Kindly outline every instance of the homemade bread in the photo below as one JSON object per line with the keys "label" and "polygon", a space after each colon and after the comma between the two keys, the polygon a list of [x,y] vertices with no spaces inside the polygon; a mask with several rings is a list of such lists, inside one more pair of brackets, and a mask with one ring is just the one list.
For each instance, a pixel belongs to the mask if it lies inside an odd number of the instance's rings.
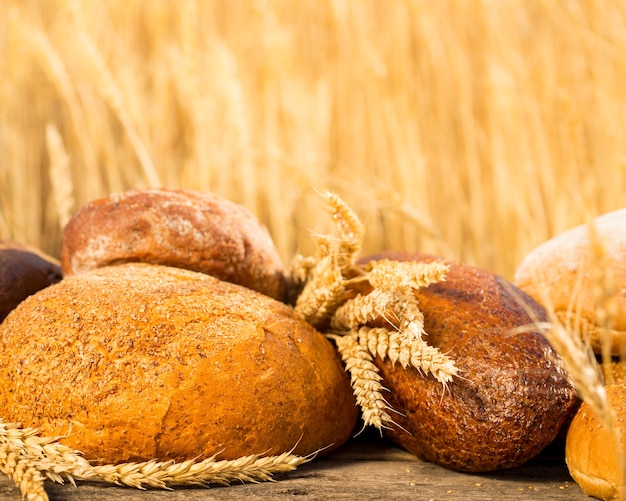
{"label": "homemade bread", "polygon": [[207,192],[165,188],[161,189],[134,190],[115,194],[87,203],[74,214],[64,229],[61,253],[62,268],[65,275],[79,273],[107,265],[128,262],[144,262],[184,268],[209,274],[221,279],[251,288],[279,300],[284,300],[285,282],[282,263],[267,229],[244,207]]}
{"label": "homemade bread", "polygon": [[614,423],[619,439],[618,447],[614,435],[610,433],[603,423],[587,404],[583,403],[574,417],[568,429],[566,440],[566,461],[571,475],[586,494],[603,500],[617,499],[621,489],[626,496],[624,473],[622,469],[625,465],[620,463],[618,453],[626,462],[626,384],[622,381],[621,383],[607,385],[606,390],[608,400],[614,412]]}
{"label": "homemade bread", "polygon": [[73,275],[23,301],[0,326],[0,405],[4,419],[39,428],[44,435],[63,436],[62,442],[83,452],[88,459],[106,463],[149,460],[205,458],[217,453],[221,459],[232,459],[251,454],[279,454],[292,449],[301,456],[322,449],[327,452],[349,440],[359,415],[348,377],[331,343],[300,318],[285,304],[241,286],[225,282],[205,274],[169,267],[132,262]]}
{"label": "homemade bread", "polygon": [[584,339],[589,342],[596,353],[601,353],[601,330],[598,324],[598,308],[606,305],[597,304],[595,291],[604,286],[596,280],[600,266],[605,266],[605,274],[613,281],[615,306],[610,335],[612,342],[612,351],[614,355],[626,354],[626,208],[599,216],[593,222],[597,238],[597,243],[605,254],[604,264],[593,257],[593,240],[590,241],[588,225],[581,225],[558,235],[534,249],[520,263],[514,275],[514,283],[546,307],[552,308],[561,322],[576,329]]}
{"label": "homemade bread", "polygon": [[[384,431],[385,435],[417,456],[452,469],[471,472],[482,472],[517,466],[531,459],[553,441],[577,403],[573,383],[561,367],[557,356],[543,335],[532,327],[533,321],[545,321],[545,311],[535,301],[499,276],[465,264],[444,260],[450,267],[445,280],[415,291],[423,315],[428,344],[436,347],[453,359],[460,372],[447,386],[411,368],[403,369],[399,363],[394,365],[388,360],[375,359],[383,377],[382,385],[390,391],[384,396],[398,413],[392,415],[396,423]],[[408,260],[426,262],[443,259],[422,254],[394,252],[376,256],[403,261]]]}
{"label": "homemade bread", "polygon": [[30,295],[62,279],[61,268],[59,262],[35,248],[18,242],[6,240],[0,242],[0,322],[22,301]]}

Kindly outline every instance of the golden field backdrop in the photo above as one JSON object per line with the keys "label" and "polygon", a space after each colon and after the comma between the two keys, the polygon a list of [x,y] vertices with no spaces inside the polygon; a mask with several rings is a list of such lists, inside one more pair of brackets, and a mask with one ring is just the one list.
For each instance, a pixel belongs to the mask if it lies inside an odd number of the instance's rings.
{"label": "golden field backdrop", "polygon": [[626,189],[626,2],[603,0],[256,0],[144,0],[0,0],[0,236],[33,244],[58,257],[62,227],[74,209],[92,199],[129,188],[164,185],[212,191],[246,206],[267,225],[286,264],[297,253],[312,253],[311,231],[326,232],[331,224],[316,190],[335,190],[366,222],[365,252],[405,248],[442,254],[510,277],[522,257],[538,243],[597,214],[624,206]]}

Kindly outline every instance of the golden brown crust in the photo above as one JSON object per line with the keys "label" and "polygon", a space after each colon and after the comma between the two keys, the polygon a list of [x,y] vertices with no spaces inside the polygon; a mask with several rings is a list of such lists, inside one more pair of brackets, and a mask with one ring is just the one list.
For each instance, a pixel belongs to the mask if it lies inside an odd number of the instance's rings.
{"label": "golden brown crust", "polygon": [[626,360],[617,360],[613,359],[610,363],[601,365],[604,378],[606,384],[613,383],[619,383],[626,384]]}
{"label": "golden brown crust", "polygon": [[[535,320],[545,320],[545,313],[541,307],[502,278],[482,270],[458,263],[447,261],[450,267],[446,280],[416,292],[425,323],[428,344],[435,346],[454,360],[461,373],[445,388],[432,377],[426,377],[411,368],[405,370],[387,361],[375,360],[383,376],[383,385],[391,391],[384,396],[399,413],[394,419],[399,424],[384,432],[394,441],[420,457],[456,470],[478,472],[517,466],[527,461],[552,442],[576,403],[575,391],[570,379],[558,365],[556,355],[544,337],[536,331],[512,333],[512,329],[529,325]],[[400,260],[430,261],[441,258],[421,254],[396,252],[377,256]]]}
{"label": "golden brown crust", "polygon": [[46,435],[68,435],[63,442],[84,452],[87,458],[110,463],[135,460],[204,458],[220,452],[220,458],[230,459],[254,453],[280,454],[295,447],[296,454],[307,454],[324,447],[341,445],[351,436],[358,414],[348,378],[331,344],[284,304],[248,289],[188,270],[138,263],[107,267],[69,277],[23,302],[0,327],[0,404],[4,418],[38,428]]}
{"label": "golden brown crust", "polygon": [[160,189],[135,190],[113,194],[86,204],[75,213],[64,230],[61,253],[62,268],[65,275],[82,272],[108,265],[129,262],[144,262],[184,268],[209,274],[223,280],[242,285],[282,301],[285,294],[285,280],[282,263],[267,229],[244,207],[207,192],[164,188]]}
{"label": "golden brown crust", "polygon": [[0,241],[0,322],[22,301],[30,295],[48,286],[61,280],[61,268],[59,263],[53,258],[33,247],[13,241]]}
{"label": "golden brown crust", "polygon": [[[619,488],[624,489],[624,479],[620,470],[616,444],[613,436],[586,403],[583,403],[574,417],[568,429],[565,448],[566,460],[570,473],[586,494],[604,500],[617,498]],[[626,387],[623,382],[618,384],[614,384],[606,386],[607,398],[615,413],[614,423],[618,430],[620,441],[620,454],[626,458]]]}
{"label": "golden brown crust", "polygon": [[[593,260],[587,225],[581,225],[570,230],[560,234],[531,251],[517,267],[513,280],[515,284],[539,302],[553,309],[561,322],[577,329],[590,344],[596,353],[601,353],[601,333],[598,323],[596,303],[593,292],[597,286],[594,269],[599,264]],[[612,277],[615,287],[616,315],[613,319],[611,335],[613,341],[612,350],[614,355],[626,354],[626,208],[603,215],[595,219],[594,224],[599,243],[605,248],[607,271]]]}

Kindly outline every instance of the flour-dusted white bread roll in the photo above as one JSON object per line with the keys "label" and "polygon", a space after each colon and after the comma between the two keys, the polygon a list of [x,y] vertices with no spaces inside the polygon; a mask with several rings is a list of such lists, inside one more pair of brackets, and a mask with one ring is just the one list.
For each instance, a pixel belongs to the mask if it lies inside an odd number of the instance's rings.
{"label": "flour-dusted white bread roll", "polygon": [[219,458],[232,459],[251,454],[278,454],[294,449],[296,454],[308,454],[319,449],[332,450],[350,439],[359,414],[346,372],[329,341],[300,318],[287,305],[249,289],[198,272],[141,263],[127,263],[73,275],[23,301],[0,326],[0,407],[4,419],[39,428],[44,435],[63,436],[62,442],[85,453],[87,459],[109,463],[130,461],[205,458],[217,453]]}
{"label": "flour-dusted white bread roll", "polygon": [[[598,260],[594,259],[588,225],[580,225],[553,238],[531,251],[518,266],[514,276],[514,283],[542,304],[550,303],[558,318],[565,324],[579,328],[582,335],[589,342],[596,353],[601,353],[601,336],[598,324],[597,305],[594,290],[599,285],[594,278],[597,274]],[[612,341],[612,351],[614,355],[626,354],[626,208],[599,216],[593,221],[597,236],[597,242],[603,247],[606,254],[606,273],[612,277],[615,288],[616,315],[613,319],[611,335]]]}
{"label": "flour-dusted white bread roll", "polygon": [[61,253],[62,268],[65,275],[79,273],[107,265],[128,262],[144,262],[177,267],[210,274],[220,279],[245,286],[279,300],[284,300],[285,284],[282,262],[267,230],[250,211],[243,206],[224,199],[212,193],[179,189],[157,188],[116,193],[85,204],[72,217],[64,230]]}
{"label": "flour-dusted white bread roll", "polygon": [[626,382],[622,381],[615,384],[611,384],[606,387],[607,397],[615,413],[614,425],[617,429],[620,443],[617,445],[614,437],[603,424],[599,417],[591,410],[587,404],[583,403],[574,417],[569,427],[566,438],[566,462],[573,478],[588,495],[605,500],[616,499],[621,490],[625,496],[625,481],[618,454],[626,460]]}

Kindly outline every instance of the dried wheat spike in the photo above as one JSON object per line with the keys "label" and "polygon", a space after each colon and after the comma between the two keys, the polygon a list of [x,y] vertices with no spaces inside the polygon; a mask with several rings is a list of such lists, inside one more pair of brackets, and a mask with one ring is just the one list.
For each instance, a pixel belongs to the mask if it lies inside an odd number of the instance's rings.
{"label": "dried wheat spike", "polygon": [[438,348],[428,345],[423,339],[415,339],[411,341],[403,339],[400,344],[399,362],[405,368],[410,365],[425,374],[429,373],[434,376],[436,380],[445,385],[452,380],[454,376],[458,375],[458,369],[452,359],[443,353]]}
{"label": "dried wheat spike", "polygon": [[303,318],[315,327],[321,328],[328,322],[343,299],[344,287],[341,271],[335,262],[332,255],[328,255],[317,263],[310,277],[296,301],[295,311],[302,315]]}
{"label": "dried wheat spike", "polygon": [[386,328],[362,326],[358,330],[358,340],[360,345],[368,349],[369,353],[383,360],[387,357],[390,344],[390,334],[393,332]]}
{"label": "dried wheat spike", "polygon": [[369,294],[365,295],[358,294],[355,298],[348,300],[336,310],[331,320],[331,327],[336,330],[340,331],[351,330],[372,321],[381,316],[387,318],[387,310],[393,311],[393,303],[397,299],[396,294],[388,290],[382,290],[374,289]]}
{"label": "dried wheat spike", "polygon": [[458,369],[452,359],[443,353],[436,347],[428,345],[423,338],[425,334],[422,314],[418,309],[417,313],[412,311],[413,305],[409,300],[407,303],[397,302],[395,314],[399,317],[398,336],[390,337],[390,358],[394,364],[399,361],[403,368],[411,366],[426,374],[430,373],[440,382],[445,385],[453,379],[458,373]]}
{"label": "dried wheat spike", "polygon": [[301,255],[296,255],[291,263],[291,277],[295,285],[304,284],[310,277],[317,261],[314,257],[305,257]]}
{"label": "dried wheat spike", "polygon": [[46,501],[49,499],[44,487],[45,478],[39,470],[37,462],[28,460],[20,460],[13,474],[13,481],[19,486],[21,493],[23,499],[30,501]]}
{"label": "dried wheat spike", "polygon": [[391,417],[387,412],[390,408],[382,394],[385,389],[380,382],[382,378],[367,348],[360,345],[357,339],[358,333],[354,331],[344,336],[332,335],[326,336],[335,341],[339,353],[351,378],[351,385],[362,415],[365,426],[372,425],[379,429],[385,428],[387,423],[394,423]]}
{"label": "dried wheat spike", "polygon": [[[20,489],[23,499],[35,501],[47,501],[48,497],[43,486],[45,478],[41,471],[42,466],[37,463],[36,458],[24,453],[24,441],[14,426],[6,428],[3,425],[0,429],[0,471],[8,476]],[[0,420],[0,425],[5,424]]]}
{"label": "dried wheat spike", "polygon": [[119,465],[108,465],[92,467],[87,473],[90,478],[121,485],[121,484],[141,489],[148,487],[155,488],[168,488],[174,486],[193,485],[206,487],[211,484],[228,485],[235,481],[244,482],[256,482],[272,480],[274,474],[291,471],[311,459],[314,455],[305,457],[296,456],[289,452],[274,456],[267,456],[251,455],[233,460],[216,460],[214,456],[200,462],[189,460],[179,463],[171,461],[163,462],[152,461],[140,463],[127,463]]}
{"label": "dried wheat spike", "polygon": [[[458,372],[453,361],[434,347],[428,346],[424,340],[424,320],[415,295],[415,290],[443,280],[449,268],[442,262],[424,263],[400,262],[388,260],[374,261],[365,266],[356,266],[364,234],[363,226],[357,216],[337,195],[328,192],[322,195],[339,232],[338,239],[327,236],[317,236],[317,254],[313,260],[305,261],[300,257],[294,266],[294,282],[307,281],[296,301],[295,310],[315,327],[323,331],[328,326],[333,331],[326,336],[335,341],[338,351],[351,378],[351,384],[366,425],[373,425],[380,429],[392,421],[387,411],[391,409],[383,398],[381,378],[373,357],[389,358],[393,365],[399,361],[404,369],[411,365],[424,374],[431,374],[445,386]],[[355,298],[346,299],[351,286],[368,281],[372,289],[367,295],[357,294]],[[382,318],[389,324],[387,328],[373,328],[370,324]]]}
{"label": "dried wheat spike", "polygon": [[393,305],[393,320],[391,323],[400,331],[404,333],[413,339],[422,339],[422,336],[426,334],[424,330],[424,318],[422,313],[419,308],[417,299],[412,291],[401,290],[396,293],[396,300]]}
{"label": "dried wheat spike", "polygon": [[234,460],[216,460],[214,456],[199,462],[192,460],[176,463],[172,461],[159,462],[155,460],[141,463],[127,463],[115,465],[92,466],[76,451],[58,442],[58,438],[41,437],[35,429],[22,427],[15,423],[6,423],[0,417],[0,471],[8,475],[20,486],[24,499],[43,501],[48,499],[43,487],[44,477],[59,483],[67,479],[74,484],[76,480],[100,481],[139,488],[167,488],[178,485],[201,485],[218,484],[227,485],[235,481],[254,482],[271,480],[274,474],[290,471],[313,458],[315,454],[308,456],[294,456],[291,451],[275,456],[250,455]]}
{"label": "dried wheat spike", "polygon": [[[389,345],[387,355],[394,366],[399,359],[400,355],[401,345],[401,333],[398,331],[391,331],[389,334],[389,340],[388,338]],[[380,358],[384,361],[385,356]]]}
{"label": "dried wheat spike", "polygon": [[[383,360],[388,356],[393,364],[399,362],[405,370],[409,364],[425,374],[432,374],[441,384],[447,384],[458,372],[454,362],[437,348],[428,345],[423,339],[426,334],[424,330],[423,315],[417,305],[417,300],[411,289],[394,291],[374,289],[368,296],[359,296],[345,302],[335,313],[331,321],[331,327],[338,330],[357,329],[357,338],[361,346],[365,348],[374,356],[378,356]],[[371,329],[365,325],[380,316],[389,321],[389,328]]]}
{"label": "dried wheat spike", "polygon": [[412,262],[402,262],[387,260],[385,259],[369,263],[367,277],[373,288],[384,290],[389,289],[400,290],[418,289],[427,287],[431,284],[445,280],[446,275],[449,270],[449,266],[442,262],[435,261],[430,263]]}
{"label": "dried wheat spike", "polygon": [[339,265],[342,271],[346,271],[353,267],[361,251],[362,244],[365,231],[361,221],[351,208],[339,197],[335,193],[327,192],[322,195],[326,202],[326,207],[336,225],[340,236],[335,250],[336,256],[339,260]]}
{"label": "dried wheat spike", "polygon": [[320,260],[327,256],[336,253],[333,249],[339,245],[338,240],[328,235],[315,234],[313,237],[315,241],[316,250],[315,261]]}
{"label": "dried wheat spike", "polygon": [[404,334],[400,331],[390,330],[386,328],[374,328],[363,326],[357,330],[357,338],[360,345],[370,353],[384,360],[388,357],[393,364],[399,363],[405,369],[410,365],[424,374],[431,374],[436,380],[445,385],[459,372],[452,359],[441,353],[439,349],[429,345],[424,340],[414,338],[412,334]]}

